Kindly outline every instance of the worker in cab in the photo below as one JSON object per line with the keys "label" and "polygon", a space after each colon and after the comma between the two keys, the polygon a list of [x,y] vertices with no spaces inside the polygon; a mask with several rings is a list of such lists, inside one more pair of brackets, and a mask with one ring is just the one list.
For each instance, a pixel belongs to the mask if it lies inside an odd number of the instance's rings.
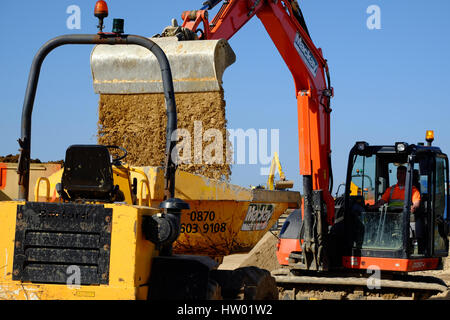
{"label": "worker in cab", "polygon": [[[407,168],[404,166],[399,166],[397,169],[397,184],[394,185],[386,189],[380,200],[379,200],[373,205],[368,207],[369,210],[376,210],[383,205],[387,203],[390,210],[402,209],[404,204],[405,192],[405,185]],[[414,186],[412,188],[412,200],[411,213],[414,213],[419,207],[421,198],[419,190]]]}

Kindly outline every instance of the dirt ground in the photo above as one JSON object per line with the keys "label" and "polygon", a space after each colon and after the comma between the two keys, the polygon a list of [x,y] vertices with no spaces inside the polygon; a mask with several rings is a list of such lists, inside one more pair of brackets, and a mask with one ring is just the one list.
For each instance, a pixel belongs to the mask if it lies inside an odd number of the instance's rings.
{"label": "dirt ground", "polygon": [[[162,166],[165,158],[166,126],[167,118],[164,98],[164,94],[143,94],[121,95],[101,94],[99,103],[98,144],[120,145],[128,151],[127,162],[132,165],[141,166]],[[178,128],[187,130],[189,134],[188,138],[183,137],[179,142],[180,149],[179,154],[180,158],[191,163],[184,163],[179,166],[180,170],[201,175],[218,180],[229,180],[231,173],[231,166],[226,162],[227,156],[227,126],[224,95],[223,91],[217,92],[187,93],[179,93],[175,95],[178,118]],[[183,148],[184,143],[191,148]]]}

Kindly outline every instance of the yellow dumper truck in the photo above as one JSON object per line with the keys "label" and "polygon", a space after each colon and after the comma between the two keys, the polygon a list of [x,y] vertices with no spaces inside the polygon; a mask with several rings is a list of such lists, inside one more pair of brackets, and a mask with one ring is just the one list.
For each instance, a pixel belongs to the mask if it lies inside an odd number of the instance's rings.
{"label": "yellow dumper truck", "polygon": [[[171,64],[157,42],[140,36],[126,35],[120,29],[121,21],[114,21],[114,33],[64,35],[53,39],[42,46],[36,55],[31,68],[22,115],[21,151],[18,166],[18,192],[16,200],[0,201],[0,213],[2,220],[0,235],[0,259],[3,263],[0,272],[0,299],[238,299],[278,299],[278,292],[275,281],[268,271],[253,267],[241,268],[234,270],[218,270],[217,267],[223,256],[237,252],[248,252],[288,208],[299,208],[300,196],[299,192],[258,189],[248,189],[178,170],[172,158],[172,152],[175,145],[171,138],[177,127],[177,112],[174,94],[177,74],[172,78]],[[69,44],[97,44],[92,59],[94,82],[96,76],[95,51],[118,47],[135,51],[137,45],[147,51],[140,61],[153,54],[159,68],[153,71],[159,75],[157,82],[164,93],[167,115],[165,164],[157,167],[132,167],[121,161],[126,157],[126,150],[119,146],[89,145],[72,145],[67,149],[63,169],[43,176],[30,186],[31,118],[41,64],[49,52],[60,46]],[[110,77],[117,79],[109,82],[112,88],[115,83],[131,84],[120,79],[107,64],[102,67],[111,71]],[[113,62],[116,68],[124,68],[129,62],[126,52],[117,56],[123,63]],[[152,73],[150,67],[140,71]],[[112,156],[113,151],[119,151],[119,156]],[[33,187],[34,197],[29,193]]]}

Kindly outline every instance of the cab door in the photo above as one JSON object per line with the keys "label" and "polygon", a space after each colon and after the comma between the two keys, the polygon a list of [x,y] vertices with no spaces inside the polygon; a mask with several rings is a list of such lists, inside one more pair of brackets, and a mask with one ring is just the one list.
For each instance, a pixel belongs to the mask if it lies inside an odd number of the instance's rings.
{"label": "cab door", "polygon": [[435,162],[435,168],[432,180],[433,183],[432,188],[432,206],[433,210],[432,214],[431,233],[431,239],[432,256],[437,257],[448,256],[448,241],[446,232],[444,226],[445,220],[448,216],[447,212],[448,208],[447,202],[448,188],[448,164],[448,160],[446,156],[442,155],[436,155]]}

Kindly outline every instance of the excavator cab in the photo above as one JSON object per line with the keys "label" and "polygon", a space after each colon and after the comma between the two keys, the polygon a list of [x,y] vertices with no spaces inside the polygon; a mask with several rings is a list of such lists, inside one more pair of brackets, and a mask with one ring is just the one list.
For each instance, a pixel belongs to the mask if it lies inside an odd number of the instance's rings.
{"label": "excavator cab", "polygon": [[[357,142],[350,152],[346,186],[343,224],[345,241],[343,260],[344,267],[354,269],[365,269],[377,267],[383,270],[411,272],[412,271],[436,269],[439,265],[441,257],[447,256],[448,250],[448,182],[448,158],[437,146],[409,145],[403,142],[390,146],[371,146],[365,142]],[[398,189],[404,191],[404,198],[394,199],[391,187],[398,183]],[[400,166],[407,173],[403,183],[397,181],[397,170]]]}
{"label": "excavator cab", "polygon": [[[448,255],[449,244],[448,240],[449,230],[448,210],[449,196],[449,167],[447,155],[438,147],[424,144],[411,145],[401,142],[390,145],[371,146],[366,142],[356,142],[349,155],[344,194],[334,199],[335,211],[334,222],[320,239],[324,245],[318,252],[328,264],[328,270],[321,270],[307,265],[303,245],[306,241],[305,232],[306,227],[304,207],[291,213],[280,232],[277,253],[278,262],[285,267],[271,272],[281,290],[282,299],[307,299],[315,296],[315,292],[327,293],[334,299],[367,299],[384,295],[413,299],[426,299],[435,294],[448,291],[448,286],[439,278],[418,275],[415,271],[438,270],[443,267],[442,258]],[[391,194],[392,186],[396,186]]]}

